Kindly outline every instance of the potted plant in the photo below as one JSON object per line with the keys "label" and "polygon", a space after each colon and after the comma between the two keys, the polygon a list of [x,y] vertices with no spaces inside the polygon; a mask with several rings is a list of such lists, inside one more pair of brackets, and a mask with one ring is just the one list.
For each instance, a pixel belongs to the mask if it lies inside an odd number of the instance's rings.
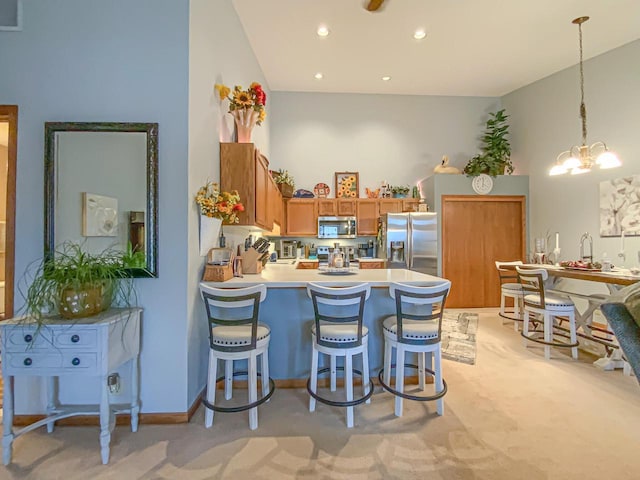
{"label": "potted plant", "polygon": [[410,190],[409,186],[390,186],[389,189],[391,191],[393,198],[405,198],[408,194]]}
{"label": "potted plant", "polygon": [[290,198],[293,196],[294,187],[295,185],[294,180],[287,170],[279,169],[278,172],[273,172],[272,176],[278,187],[283,197]]}
{"label": "potted plant", "polygon": [[33,280],[27,290],[24,307],[24,314],[27,319],[34,320],[41,326],[46,315],[59,315],[65,318],[75,318],[86,317],[97,314],[107,309],[114,303],[123,306],[130,306],[136,303],[137,296],[130,273],[125,261],[129,253],[110,249],[97,253],[90,253],[84,250],[80,244],[66,241],[53,255],[45,257],[35,268],[31,267],[26,274],[33,273]]}
{"label": "potted plant", "polygon": [[482,152],[471,159],[464,168],[464,173],[470,176],[477,176],[484,173],[494,177],[505,173],[512,174],[514,169],[510,159],[511,149],[510,144],[507,138],[509,126],[506,122],[508,115],[505,115],[505,108],[494,113],[489,113],[490,117],[487,121],[485,133],[482,137]]}

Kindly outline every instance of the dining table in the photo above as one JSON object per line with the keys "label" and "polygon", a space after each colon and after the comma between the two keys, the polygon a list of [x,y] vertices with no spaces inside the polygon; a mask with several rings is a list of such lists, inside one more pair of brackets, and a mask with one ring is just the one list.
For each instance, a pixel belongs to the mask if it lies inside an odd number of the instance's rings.
{"label": "dining table", "polygon": [[[554,293],[582,299],[587,301],[587,308],[580,312],[576,306],[576,326],[579,336],[600,344],[605,347],[606,355],[594,362],[594,365],[605,370],[613,370],[619,368],[627,369],[620,349],[614,334],[608,328],[594,324],[593,317],[595,311],[615,293],[626,286],[631,285],[640,281],[640,275],[632,273],[630,269],[615,268],[610,271],[603,271],[599,269],[574,268],[548,264],[522,264],[521,268],[543,269],[548,273],[548,278],[545,284],[545,290]],[[600,283],[606,286],[609,294],[601,293],[590,294],[564,288],[559,282],[563,279],[567,279]]]}

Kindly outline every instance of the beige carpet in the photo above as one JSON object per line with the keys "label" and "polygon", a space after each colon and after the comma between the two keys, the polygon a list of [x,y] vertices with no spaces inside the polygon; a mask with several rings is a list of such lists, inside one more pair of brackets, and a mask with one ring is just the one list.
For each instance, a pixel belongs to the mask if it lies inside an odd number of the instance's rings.
{"label": "beige carpet", "polygon": [[16,439],[13,465],[0,468],[0,478],[41,479],[291,479],[542,479],[619,480],[640,478],[640,389],[635,379],[623,376],[621,371],[603,372],[590,365],[594,358],[582,353],[579,362],[572,361],[564,352],[556,352],[552,361],[544,361],[541,347],[525,349],[511,325],[502,325],[501,318],[485,310],[480,314],[476,366],[444,360],[445,376],[449,385],[443,418],[435,415],[435,405],[405,402],[405,417],[397,418],[392,415],[392,396],[377,389],[371,404],[356,407],[356,428],[346,429],[343,410],[322,405],[312,414],[307,411],[307,396],[305,390],[278,390],[270,403],[260,408],[258,431],[248,430],[246,413],[217,415],[212,430],[203,428],[203,410],[199,410],[190,424],[173,426],[142,426],[137,434],[118,426],[112,439],[111,463],[104,467],[100,462],[97,427],[61,427],[49,436],[43,429]]}

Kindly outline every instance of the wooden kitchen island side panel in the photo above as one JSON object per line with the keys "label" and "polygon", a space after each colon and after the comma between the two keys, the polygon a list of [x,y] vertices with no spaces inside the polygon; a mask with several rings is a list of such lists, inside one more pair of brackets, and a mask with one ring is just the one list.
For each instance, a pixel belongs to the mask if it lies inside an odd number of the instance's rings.
{"label": "wooden kitchen island side panel", "polygon": [[[365,305],[364,324],[369,330],[369,360],[371,376],[375,376],[383,364],[384,343],[381,324],[384,318],[395,314],[395,301],[389,296],[388,285],[393,282],[412,284],[436,284],[446,281],[441,278],[401,269],[382,269],[358,270],[354,275],[324,275],[319,270],[297,269],[293,265],[268,264],[261,274],[239,276],[225,282],[203,282],[204,284],[219,288],[234,288],[245,287],[263,283],[267,286],[267,297],[260,306],[260,322],[267,324],[271,330],[271,337],[269,349],[269,360],[270,376],[276,380],[296,380],[308,378],[311,361],[311,327],[313,323],[314,315],[312,303],[306,292],[307,282],[315,282],[330,286],[343,286],[366,282],[372,284],[371,294]],[[359,359],[353,367],[361,369]]]}

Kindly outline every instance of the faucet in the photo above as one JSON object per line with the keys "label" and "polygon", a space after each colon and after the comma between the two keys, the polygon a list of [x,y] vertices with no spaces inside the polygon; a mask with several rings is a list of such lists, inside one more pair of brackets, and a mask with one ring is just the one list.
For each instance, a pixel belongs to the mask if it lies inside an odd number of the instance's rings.
{"label": "faucet", "polygon": [[[588,259],[591,262],[593,262],[593,241],[591,236],[587,231],[582,236],[580,240],[580,257],[583,261]],[[589,242],[589,255],[585,255],[584,250],[584,243],[588,240]]]}

